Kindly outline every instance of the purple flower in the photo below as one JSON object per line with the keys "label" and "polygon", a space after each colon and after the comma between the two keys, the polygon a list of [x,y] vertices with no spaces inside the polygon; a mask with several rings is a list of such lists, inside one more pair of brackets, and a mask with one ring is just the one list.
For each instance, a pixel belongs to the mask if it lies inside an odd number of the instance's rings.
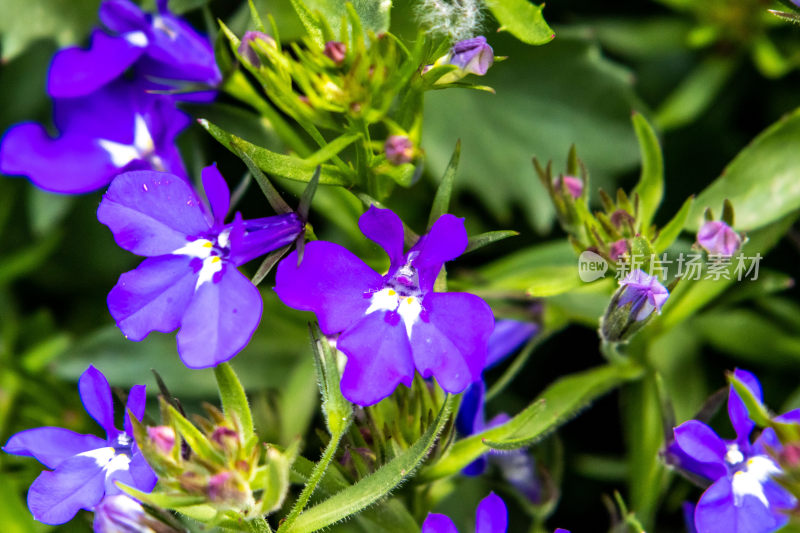
{"label": "purple flower", "polygon": [[9,129],[0,143],[0,172],[11,175],[26,175],[38,187],[52,192],[73,194],[91,191],[103,186],[122,170],[149,169],[168,171],[184,177],[185,173],[179,153],[175,146],[175,138],[189,123],[188,116],[176,109],[170,98],[146,94],[141,83],[119,79],[84,97],[53,100],[54,122],[60,133],[56,138],[51,138],[43,126],[37,123],[21,123]]}
{"label": "purple flower", "polygon": [[408,163],[412,160],[414,153],[414,147],[412,142],[407,136],[401,135],[391,135],[385,140],[384,149],[386,158],[392,165],[399,165]]}
{"label": "purple flower", "polygon": [[553,186],[557,192],[561,191],[564,186],[567,192],[575,199],[580,198],[583,192],[583,181],[579,178],[568,176],[564,176],[553,179]]}
{"label": "purple flower", "polygon": [[621,257],[628,253],[628,245],[626,239],[621,239],[611,243],[609,249],[609,256],[611,260],[615,262]]}
{"label": "purple flower", "polygon": [[[116,429],[111,389],[104,375],[91,365],[79,378],[78,388],[86,411],[106,432],[106,438],[78,434],[66,429],[47,427],[26,430],[12,436],[2,449],[7,453],[35,458],[49,469],[42,472],[32,484],[28,493],[28,506],[35,519],[50,525],[67,523],[81,509],[91,510],[106,496],[122,493],[115,483],[119,482],[146,492],[150,492],[158,480],[135,444],[130,422],[126,414],[123,431]],[[144,414],[146,397],[145,386],[137,385],[131,388],[127,402],[127,409],[139,420]]]}
{"label": "purple flower", "polygon": [[115,494],[104,497],[94,510],[94,518],[93,525],[94,533],[179,533],[179,531],[148,515],[141,504],[135,500],[123,494]]}
{"label": "purple flower", "polygon": [[347,49],[344,43],[336,41],[329,41],[325,43],[324,51],[324,55],[331,59],[335,64],[340,65],[345,61]]}
{"label": "purple flower", "polygon": [[[475,533],[505,533],[507,530],[508,518],[507,508],[503,500],[492,491],[490,494],[482,500],[477,507],[475,521]],[[429,513],[425,521],[422,526],[422,533],[458,533],[455,525],[450,518],[442,514]]]}
{"label": "purple flower", "polygon": [[631,303],[630,313],[636,321],[642,321],[651,315],[655,311],[659,314],[669,295],[668,290],[659,282],[657,277],[648,275],[640,269],[636,269],[628,274],[624,279],[620,281],[621,291],[618,301],[618,308]]}
{"label": "purple flower", "polygon": [[729,225],[722,221],[707,221],[700,229],[697,234],[697,242],[709,255],[725,257],[730,257],[739,250],[742,244],[742,240],[739,234],[732,229]]}
{"label": "purple flower", "polygon": [[275,40],[269,35],[265,33],[257,31],[247,31],[244,35],[240,43],[238,50],[239,55],[252,65],[258,67],[262,64],[259,56],[253,48],[253,42],[262,41],[275,48],[277,47]]}
{"label": "purple flower", "polygon": [[[674,440],[667,450],[668,455],[679,468],[706,479],[712,483],[700,498],[694,513],[694,523],[698,533],[710,533],[718,531],[734,531],[738,533],[765,533],[777,530],[788,522],[788,516],[784,513],[796,505],[795,497],[771,478],[782,471],[768,453],[768,448],[780,449],[780,444],[773,430],[767,427],[753,443],[749,439],[755,425],[750,419],[744,403],[731,385],[728,400],[728,413],[737,436],[735,440],[723,440],[706,424],[692,419],[674,428]],[[761,388],[756,378],[751,373],[736,369],[735,377],[747,386],[757,399],[761,400]],[[798,418],[800,410],[785,414],[785,420]]]}
{"label": "purple flower", "polygon": [[166,171],[183,176],[185,172],[178,152],[174,145],[176,136],[189,124],[189,118],[175,107],[177,99],[204,101],[212,99],[215,93],[207,90],[179,95],[154,94],[149,91],[173,89],[176,84],[187,83],[215,86],[221,79],[209,40],[198,34],[186,23],[167,12],[165,0],[159,0],[160,13],[154,15],[146,14],[128,0],[107,0],[100,6],[100,18],[112,33],[97,29],[92,33],[89,48],[70,47],[59,51],[54,57],[48,73],[47,90],[53,99],[54,123],[59,135],[52,139],[41,124],[28,122],[15,125],[6,132],[0,144],[0,173],[26,176],[38,187],[52,192],[72,194],[88,192],[106,185],[112,177],[125,170],[146,169]]}
{"label": "purple flower", "polygon": [[[536,324],[514,320],[498,320],[488,341],[486,370],[498,364],[513,353],[539,330]],[[456,420],[456,428],[461,435],[468,436],[503,423],[510,418],[502,412],[487,423],[484,408],[486,387],[482,378],[469,385],[463,396]],[[488,465],[488,457],[484,454],[462,470],[463,475],[474,476],[484,473]],[[521,483],[511,483],[522,492],[527,495],[538,491],[538,484],[533,476],[524,480],[520,478]],[[524,451],[518,450],[507,455],[523,455],[530,464],[530,458]],[[503,461],[504,455],[494,456],[502,462],[499,466],[503,469],[509,461]],[[522,467],[533,472],[533,464]],[[517,466],[522,466],[517,457],[512,460],[517,462]],[[533,484],[537,488],[532,490]]]}
{"label": "purple flower", "polygon": [[388,273],[380,275],[342,246],[324,241],[310,242],[306,247],[302,262],[299,266],[296,251],[278,265],[275,291],[288,307],[315,312],[322,331],[327,335],[339,334],[336,347],[348,357],[340,388],[347,399],[359,405],[371,405],[391,394],[400,382],[410,387],[416,369],[426,378],[433,376],[445,391],[458,394],[480,377],[486,363],[487,343],[494,321],[490,307],[479,297],[466,293],[438,293],[433,291],[433,285],[444,263],[457,257],[467,248],[467,236],[462,219],[443,214],[411,250],[403,252],[404,234],[402,220],[392,211],[372,206],[359,218],[361,232],[386,250],[391,263]]}
{"label": "purple flower", "polygon": [[99,206],[97,219],[110,228],[118,245],[133,253],[147,257],[136,270],[123,274],[108,296],[109,311],[124,334],[131,340],[140,341],[153,330],[168,332],[180,327],[177,337],[178,349],[182,360],[189,368],[207,368],[229,360],[248,343],[260,320],[262,305],[260,292],[236,267],[254,258],[292,242],[302,233],[303,224],[294,213],[244,221],[238,213],[232,224],[223,223],[230,206],[229,190],[216,165],[203,169],[202,181],[211,209],[204,205],[186,181],[171,174],[148,171],[127,172],[114,179]]}
{"label": "purple flower", "polygon": [[460,41],[454,44],[451,49],[449,63],[455,65],[466,74],[485,75],[488,70],[492,65],[494,60],[493,50],[483,35]]}

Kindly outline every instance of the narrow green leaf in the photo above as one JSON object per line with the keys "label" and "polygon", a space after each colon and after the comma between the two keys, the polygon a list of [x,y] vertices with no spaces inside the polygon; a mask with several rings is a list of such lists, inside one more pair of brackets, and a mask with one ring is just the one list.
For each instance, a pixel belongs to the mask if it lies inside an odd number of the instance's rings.
{"label": "narrow green leaf", "polygon": [[459,162],[461,149],[461,141],[458,140],[448,165],[440,182],[430,211],[428,222],[428,229],[430,229],[438,218],[448,212],[455,178]]}
{"label": "narrow green leaf", "polygon": [[537,6],[528,0],[486,0],[486,4],[493,15],[500,24],[499,31],[507,31],[522,42],[533,45],[542,45],[551,41],[556,36],[544,19],[542,12],[544,5]]}
{"label": "narrow green leaf", "polygon": [[311,39],[320,47],[324,46],[323,32],[322,31],[321,25],[317,17],[306,5],[302,0],[290,0],[293,7]]}
{"label": "narrow green leaf", "polygon": [[582,372],[563,377],[551,385],[524,410],[502,425],[471,436],[456,442],[440,460],[424,470],[419,477],[424,481],[431,481],[455,474],[471,462],[491,449],[513,449],[531,445],[575,416],[592,401],[625,381],[638,378],[641,374],[641,370],[633,364],[618,364],[601,366]]}
{"label": "narrow green leaf", "polygon": [[449,419],[456,397],[450,395],[433,423],[416,443],[375,472],[302,513],[290,528],[279,528],[280,533],[310,533],[327,527],[366,508],[384,497],[412,474],[425,459],[436,441],[439,434]]}
{"label": "narrow green leaf", "polygon": [[222,405],[226,415],[235,415],[238,419],[241,425],[243,432],[243,442],[247,442],[254,434],[254,429],[252,416],[248,401],[244,389],[234,371],[229,363],[225,362],[218,365],[214,368],[214,372],[217,382]]}
{"label": "narrow green leaf", "polygon": [[639,181],[633,191],[634,194],[638,194],[640,199],[639,212],[640,227],[643,231],[650,226],[654,215],[662,200],[664,187],[664,171],[663,158],[658,139],[652,127],[640,113],[634,112],[632,116],[632,120],[639,144],[642,161],[642,168]]}
{"label": "narrow green leaf", "polygon": [[519,232],[511,230],[499,230],[495,231],[485,232],[469,238],[467,247],[464,253],[472,252],[495,242],[511,237],[519,235]]}
{"label": "narrow green leaf", "polygon": [[660,231],[657,237],[653,243],[653,247],[657,255],[666,250],[679,236],[685,225],[694,200],[694,196],[690,196],[684,203],[681,208],[674,216]]}
{"label": "narrow green leaf", "polygon": [[738,63],[737,59],[715,55],[697,66],[666,99],[656,113],[655,122],[661,129],[666,130],[674,129],[690,123],[707,109],[731,75]]}
{"label": "narrow green leaf", "polygon": [[201,495],[173,494],[158,492],[147,493],[118,482],[117,486],[129,495],[144,503],[160,508],[165,509],[181,510],[181,508],[202,504],[207,499]]}
{"label": "narrow green leaf", "polygon": [[698,196],[689,216],[687,227],[696,231],[702,222],[702,213],[708,207],[716,209],[721,207],[725,199],[729,199],[736,209],[737,226],[749,231],[767,225],[800,208],[800,162],[796,148],[800,142],[800,109],[797,109],[768,128],[738,154],[718,178]]}
{"label": "narrow green leaf", "polygon": [[[227,148],[236,154],[245,154],[261,169],[267,172],[296,181],[307,182],[311,179],[321,157],[327,153],[325,148],[312,155],[306,160],[291,156],[280,154],[252,144],[223,130],[204,119],[200,119],[199,123],[216,139]],[[338,185],[345,186],[351,184],[350,176],[330,165],[321,165],[320,184]]]}

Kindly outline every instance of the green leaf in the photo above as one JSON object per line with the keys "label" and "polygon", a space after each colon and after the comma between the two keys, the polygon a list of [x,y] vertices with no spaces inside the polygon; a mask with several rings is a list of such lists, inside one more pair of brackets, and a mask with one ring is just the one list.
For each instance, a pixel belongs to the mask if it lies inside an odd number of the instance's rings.
{"label": "green leaf", "polygon": [[664,171],[663,158],[658,139],[652,127],[640,113],[633,113],[632,120],[639,144],[642,161],[642,167],[639,181],[633,191],[634,194],[638,194],[640,199],[639,206],[639,213],[640,227],[644,230],[649,227],[663,197],[664,183]]}
{"label": "green leaf", "polygon": [[499,31],[507,31],[522,42],[533,45],[540,45],[548,43],[554,38],[555,34],[545,21],[542,12],[544,5],[537,6],[528,0],[486,0],[487,5],[492,14],[500,24]]}
{"label": "green leaf", "polygon": [[8,0],[3,3],[3,15],[0,19],[0,40],[4,62],[23,52],[28,45],[37,39],[47,38],[55,40],[60,47],[80,42],[87,34],[90,28],[95,22],[100,0],[75,0],[68,2],[54,2],[47,0]]}
{"label": "green leaf", "polygon": [[800,162],[796,148],[800,142],[800,109],[797,109],[768,128],[738,154],[717,179],[699,194],[689,216],[687,227],[696,231],[701,224],[703,212],[708,206],[716,211],[721,208],[724,200],[729,198],[737,214],[737,226],[749,231],[767,225],[800,208]]}
{"label": "green leaf", "polygon": [[469,238],[467,247],[464,253],[472,252],[495,242],[511,237],[519,235],[519,232],[511,230],[498,230],[496,231],[489,231]]}
{"label": "green leaf", "polygon": [[714,100],[733,72],[738,63],[737,58],[715,55],[701,63],[695,68],[666,99],[656,113],[655,122],[663,130],[675,129],[690,123],[703,113]]}
{"label": "green leaf", "polygon": [[289,528],[279,528],[280,533],[292,533],[296,532],[309,533],[322,529],[342,520],[366,508],[384,497],[411,475],[426,457],[436,442],[438,436],[449,419],[456,397],[450,395],[433,423],[417,442],[373,473],[327,499],[303,512]]}
{"label": "green leaf", "polygon": [[166,404],[165,407],[169,414],[171,424],[173,424],[177,431],[186,442],[193,452],[206,461],[222,465],[225,464],[224,458],[211,444],[204,434],[187,419],[177,410],[172,405]]}
{"label": "green leaf", "polygon": [[632,364],[606,365],[563,377],[552,384],[524,410],[502,425],[468,437],[454,443],[440,460],[424,470],[420,476],[423,481],[431,481],[455,474],[471,462],[491,449],[513,449],[528,446],[542,439],[549,433],[575,416],[592,401],[625,381],[635,379],[641,375],[641,370]]}
{"label": "green leaf", "polygon": [[[631,170],[639,161],[635,135],[630,125],[631,109],[641,107],[632,88],[631,73],[602,56],[597,45],[578,35],[570,35],[565,30],[557,40],[545,47],[518,50],[506,61],[495,64],[485,77],[485,83],[496,88],[497,96],[477,91],[436,91],[426,94],[423,146],[432,175],[441,176],[448,165],[454,144],[459,137],[462,142],[460,169],[455,191],[471,191],[505,227],[522,230],[522,222],[513,214],[523,212],[531,226],[541,233],[546,232],[552,223],[554,211],[548,195],[531,167],[531,156],[558,162],[557,172],[573,142],[577,147],[583,161],[591,171],[593,184],[613,191],[612,176]],[[498,36],[496,47],[512,46],[511,39]]]}
{"label": "green leaf", "polygon": [[460,140],[456,142],[455,148],[442,178],[437,189],[430,212],[428,222],[428,229],[430,229],[439,217],[448,213],[455,177],[458,167],[461,150],[461,143]]}
{"label": "green leaf", "polygon": [[656,254],[660,254],[673,244],[680,234],[685,226],[690,211],[694,201],[694,196],[690,196],[684,203],[681,208],[674,216],[659,232],[653,244],[653,247]]}
{"label": "green leaf", "polygon": [[324,46],[323,27],[321,20],[325,21],[330,27],[334,35],[341,35],[341,25],[347,14],[346,4],[351,2],[365,33],[371,31],[377,35],[388,31],[390,22],[390,14],[391,2],[372,0],[324,0],[291,0],[292,4],[306,29],[311,37],[320,47]]}
{"label": "green leaf", "polygon": [[210,0],[169,0],[168,5],[170,11],[179,15],[202,7],[209,3]]}
{"label": "green leaf", "polygon": [[184,507],[196,506],[205,502],[206,498],[201,495],[174,494],[159,492],[146,493],[121,483],[117,484],[117,486],[131,496],[142,502],[158,508],[167,509],[174,509],[182,511]]}
{"label": "green leaf", "polygon": [[229,363],[224,362],[215,367],[214,371],[224,412],[227,416],[235,415],[241,425],[243,432],[243,442],[247,442],[254,434],[254,429],[252,416],[247,397],[241,383]]}
{"label": "green leaf", "polygon": [[29,216],[31,227],[35,235],[43,237],[49,232],[57,227],[69,212],[76,198],[75,196],[54,194],[35,187],[28,187],[28,200]]}
{"label": "green leaf", "polygon": [[[235,154],[243,153],[250,157],[260,169],[282,177],[302,182],[308,182],[312,177],[316,167],[327,157],[334,155],[327,147],[312,155],[307,159],[301,159],[296,157],[280,154],[255,145],[225,131],[206,120],[202,119],[198,122],[216,139]],[[351,183],[350,177],[332,165],[321,165],[320,184],[339,185],[345,186]],[[344,149],[347,135],[343,141],[341,136],[334,148]]]}

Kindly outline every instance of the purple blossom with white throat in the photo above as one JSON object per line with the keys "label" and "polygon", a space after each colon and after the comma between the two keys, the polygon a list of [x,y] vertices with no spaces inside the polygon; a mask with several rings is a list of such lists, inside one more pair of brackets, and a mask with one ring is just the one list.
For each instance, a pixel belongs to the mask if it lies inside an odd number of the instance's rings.
{"label": "purple blossom with white throat", "polygon": [[[687,421],[674,429],[674,439],[667,450],[667,456],[674,465],[711,483],[698,502],[694,512],[694,523],[697,533],[711,533],[719,531],[734,531],[738,533],[766,533],[777,530],[789,521],[786,512],[796,506],[797,500],[773,479],[781,470],[769,454],[767,449],[780,450],[781,446],[772,428],[764,429],[755,441],[749,440],[756,424],[750,419],[746,406],[732,385],[728,397],[728,414],[737,436],[735,440],[723,440],[708,425],[696,420]],[[734,374],[760,402],[762,395],[760,384],[753,374],[737,369]],[[781,422],[800,422],[800,409],[778,417]]]}
{"label": "purple blossom with white throat", "polygon": [[109,312],[127,338],[139,342],[152,331],[168,332],[180,327],[177,337],[178,349],[182,360],[190,369],[211,367],[230,359],[246,346],[259,323],[262,310],[260,291],[235,267],[292,242],[302,233],[303,223],[295,213],[243,221],[238,212],[231,224],[224,221],[230,207],[230,194],[226,183],[214,164],[203,170],[202,181],[210,206],[206,207],[186,181],[172,174],[147,171],[136,171],[123,174],[113,180],[98,209],[98,220],[111,230],[118,245],[133,253],[147,257],[136,270],[123,274],[108,296]]}
{"label": "purple blossom with white throat", "polygon": [[635,269],[620,281],[621,291],[618,302],[618,308],[631,303],[630,312],[635,321],[641,321],[650,316],[653,312],[660,313],[663,306],[669,296],[669,292],[658,280],[657,276],[650,276],[640,269]]}
{"label": "purple blossom with white throat", "polygon": [[301,264],[295,251],[278,265],[275,291],[288,307],[315,312],[323,333],[330,336],[339,335],[335,345],[348,357],[341,382],[342,392],[347,399],[359,405],[371,405],[390,395],[401,382],[410,388],[416,368],[425,379],[433,376],[445,391],[458,394],[480,377],[486,363],[487,342],[494,325],[491,309],[481,298],[467,293],[438,293],[433,291],[434,283],[444,263],[461,255],[467,247],[467,236],[462,219],[448,214],[442,215],[409,251],[404,253],[404,233],[402,221],[393,211],[372,206],[359,218],[359,226],[362,232],[386,251],[390,260],[390,269],[383,275],[377,273],[344,247],[330,242],[318,241],[307,243]]}
{"label": "purple blossom with white throat", "polygon": [[78,387],[86,412],[106,431],[106,438],[79,434],[59,427],[45,427],[26,430],[12,436],[2,449],[7,453],[35,458],[49,469],[42,472],[32,484],[28,493],[28,506],[35,519],[46,524],[54,525],[69,522],[80,509],[92,510],[106,497],[123,493],[114,483],[119,482],[145,492],[150,492],[158,479],[136,446],[130,421],[127,416],[128,410],[139,420],[144,415],[146,396],[144,385],[136,385],[129,391],[123,432],[116,428],[111,389],[105,376],[92,365],[79,378]]}

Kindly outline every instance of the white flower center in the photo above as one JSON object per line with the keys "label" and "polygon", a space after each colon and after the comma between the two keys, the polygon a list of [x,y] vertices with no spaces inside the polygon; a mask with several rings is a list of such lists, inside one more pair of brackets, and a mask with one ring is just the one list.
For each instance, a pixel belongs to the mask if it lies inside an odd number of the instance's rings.
{"label": "white flower center", "polygon": [[155,145],[144,118],[140,115],[136,113],[134,128],[134,140],[132,144],[126,144],[104,139],[98,139],[98,143],[109,155],[113,164],[117,167],[121,168],[135,160],[145,160],[149,162],[154,170],[165,171],[166,168],[161,158],[155,154]]}
{"label": "white flower center", "polygon": [[401,295],[393,288],[387,287],[375,293],[371,296],[370,305],[364,314],[367,315],[376,311],[392,311],[397,312],[403,321],[408,336],[410,339],[413,326],[418,320],[422,309],[420,298],[416,296],[407,296]]}
{"label": "white flower center", "polygon": [[[201,260],[202,262],[195,288],[196,291],[202,284],[213,280],[214,275],[222,270],[223,264],[219,248],[215,247],[212,241],[205,239],[197,239],[187,243],[182,247],[173,251],[172,255],[184,255]],[[225,248],[229,241],[229,232],[225,231],[220,234],[217,239],[218,246]]]}
{"label": "white flower center", "polygon": [[756,497],[762,502],[765,507],[769,505],[764,492],[764,483],[773,476],[781,472],[775,463],[768,456],[759,455],[749,458],[746,462],[744,468],[734,473],[732,483],[735,502],[737,506],[741,505],[743,497],[747,495]]}

